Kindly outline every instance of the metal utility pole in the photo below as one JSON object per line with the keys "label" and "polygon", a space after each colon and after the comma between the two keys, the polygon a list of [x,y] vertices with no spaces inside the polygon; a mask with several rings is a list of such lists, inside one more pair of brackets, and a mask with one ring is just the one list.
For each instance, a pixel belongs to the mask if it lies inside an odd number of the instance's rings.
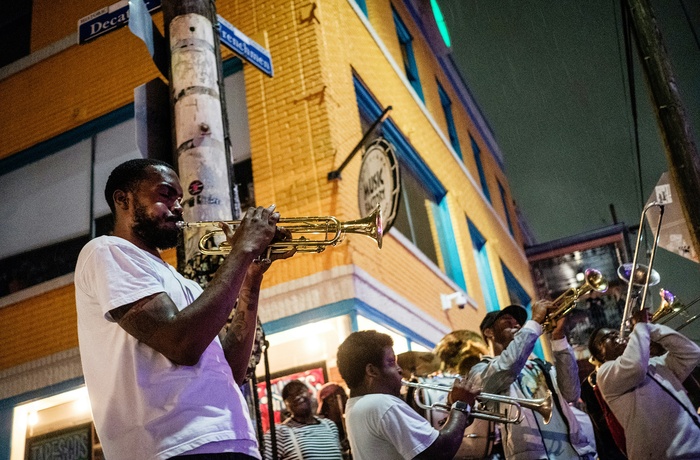
{"label": "metal utility pole", "polygon": [[691,240],[696,253],[700,254],[700,205],[697,198],[700,194],[700,159],[690,125],[676,85],[674,73],[659,28],[648,0],[627,0],[637,44],[665,148],[671,180],[678,194],[678,198],[686,220]]}
{"label": "metal utility pole", "polygon": [[[215,4],[213,0],[162,0],[165,33],[170,52],[170,90],[173,127],[173,143],[179,176],[184,190],[183,204],[185,221],[211,221],[232,220],[234,211],[239,209],[232,188],[232,167],[228,138],[227,119],[223,97],[223,83]],[[202,268],[202,256],[198,253],[197,246],[201,230],[186,232],[184,257],[179,257],[179,264],[182,272],[204,284],[217,268],[218,264],[205,263]]]}

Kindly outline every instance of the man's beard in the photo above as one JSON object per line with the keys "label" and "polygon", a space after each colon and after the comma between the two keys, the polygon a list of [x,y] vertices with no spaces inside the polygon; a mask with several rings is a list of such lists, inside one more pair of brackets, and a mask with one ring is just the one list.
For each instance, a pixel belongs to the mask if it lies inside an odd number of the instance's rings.
{"label": "man's beard", "polygon": [[[168,249],[174,247],[179,243],[182,233],[177,227],[166,227],[162,226],[160,221],[150,217],[147,212],[145,207],[136,202],[135,209],[133,231],[146,245],[160,249]],[[181,219],[173,218],[173,222]]]}

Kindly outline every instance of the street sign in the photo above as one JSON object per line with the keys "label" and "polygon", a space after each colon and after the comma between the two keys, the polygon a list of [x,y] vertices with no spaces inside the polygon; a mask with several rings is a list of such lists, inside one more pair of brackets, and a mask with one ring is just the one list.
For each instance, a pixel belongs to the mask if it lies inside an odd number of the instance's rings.
{"label": "street sign", "polygon": [[237,29],[222,17],[217,14],[219,23],[219,33],[221,42],[227,47],[263,72],[270,77],[274,76],[270,52]]}
{"label": "street sign", "polygon": [[[83,44],[102,35],[117,29],[127,24],[129,17],[129,4],[128,0],[122,0],[82,18],[78,21],[78,43]],[[144,0],[149,12],[153,12],[161,7],[161,0]]]}

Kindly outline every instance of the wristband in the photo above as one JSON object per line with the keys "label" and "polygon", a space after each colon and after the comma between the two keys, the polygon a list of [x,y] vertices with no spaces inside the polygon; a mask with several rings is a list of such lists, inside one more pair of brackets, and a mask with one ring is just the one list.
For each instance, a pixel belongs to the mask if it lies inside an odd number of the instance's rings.
{"label": "wristband", "polygon": [[468,415],[470,414],[470,405],[462,401],[457,401],[452,404],[451,409],[457,410],[464,413]]}

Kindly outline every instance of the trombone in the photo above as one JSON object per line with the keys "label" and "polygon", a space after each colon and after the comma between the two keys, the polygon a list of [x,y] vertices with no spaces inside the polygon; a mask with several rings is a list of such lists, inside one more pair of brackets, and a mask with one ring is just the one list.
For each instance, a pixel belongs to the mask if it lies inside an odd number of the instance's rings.
{"label": "trombone", "polygon": [[[476,395],[476,402],[474,407],[471,412],[471,417],[502,423],[510,423],[519,424],[522,420],[521,412],[523,408],[531,409],[541,414],[544,423],[548,424],[551,419],[552,411],[552,395],[549,390],[546,397],[535,399],[529,399],[509,397],[495,394],[483,393]],[[418,383],[402,380],[402,385],[419,390],[414,393],[414,399],[419,408],[426,410],[436,410],[449,411],[451,407],[443,403],[435,403],[431,405],[426,404],[420,397],[420,390],[432,390],[446,392],[450,392],[452,388],[443,385],[424,383]],[[493,411],[485,409],[485,403],[493,402],[504,403],[512,407],[513,411],[512,414]]]}
{"label": "trombone", "polygon": [[[621,278],[628,282],[628,286],[624,309],[619,332],[618,340],[622,341],[625,337],[627,330],[628,323],[632,314],[633,308],[632,304],[633,292],[633,288],[641,286],[642,290],[640,309],[644,308],[649,287],[659,282],[659,274],[652,268],[658,244],[665,204],[653,201],[643,208],[640,220],[632,264],[624,264],[618,269],[618,273]],[[653,243],[650,254],[648,267],[637,263],[638,259],[641,239],[644,228],[644,218],[646,214],[651,207],[659,207],[659,217]],[[644,277],[644,281],[640,280]]]}
{"label": "trombone", "polygon": [[[267,259],[272,254],[282,254],[294,249],[299,253],[321,253],[329,246],[334,246],[343,240],[344,236],[349,233],[365,235],[375,240],[381,250],[382,245],[383,229],[381,208],[378,204],[373,211],[366,217],[357,220],[342,222],[333,216],[321,217],[304,217],[282,218],[278,221],[278,226],[287,229],[292,235],[291,239],[272,242],[267,249]],[[213,241],[214,237],[222,235],[224,231],[219,228],[207,232],[200,238],[198,246],[200,252],[205,255],[222,255],[227,254],[232,250],[227,240],[216,245]],[[181,222],[177,224],[181,229],[190,228],[212,228],[217,226],[218,221],[202,221],[198,222]],[[241,220],[225,222],[236,229],[241,224]]]}
{"label": "trombone", "polygon": [[553,301],[552,305],[555,310],[548,314],[542,326],[545,332],[551,332],[555,327],[558,320],[570,313],[575,307],[576,301],[582,296],[592,291],[605,292],[608,287],[608,282],[602,273],[594,269],[590,268],[585,271],[584,282],[579,288],[570,288]]}

